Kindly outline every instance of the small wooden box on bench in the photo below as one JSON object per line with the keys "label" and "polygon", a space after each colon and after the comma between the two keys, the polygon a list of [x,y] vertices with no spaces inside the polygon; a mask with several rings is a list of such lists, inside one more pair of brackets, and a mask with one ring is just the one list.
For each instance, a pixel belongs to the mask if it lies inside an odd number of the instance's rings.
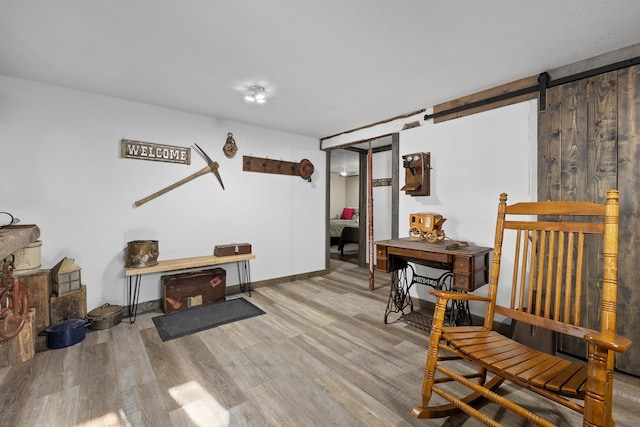
{"label": "small wooden box on bench", "polygon": [[233,243],[235,244],[217,245],[214,248],[214,255],[219,257],[235,255],[246,254],[250,254],[252,249],[251,244],[247,243]]}

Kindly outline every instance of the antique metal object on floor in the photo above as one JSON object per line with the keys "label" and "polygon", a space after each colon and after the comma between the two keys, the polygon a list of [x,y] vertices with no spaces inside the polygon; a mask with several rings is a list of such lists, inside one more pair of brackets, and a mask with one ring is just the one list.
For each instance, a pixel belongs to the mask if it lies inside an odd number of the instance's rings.
{"label": "antique metal object on floor", "polygon": [[111,328],[120,324],[124,311],[124,307],[119,305],[113,305],[106,303],[101,306],[92,310],[87,313],[87,318],[93,322],[89,327],[92,330],[99,330]]}
{"label": "antique metal object on floor", "polygon": [[182,185],[193,180],[193,179],[211,172],[215,175],[224,191],[224,185],[218,170],[219,166],[217,162],[213,161],[197,144],[195,144],[198,149],[205,158],[208,164],[199,171],[187,177],[156,192],[151,195],[139,200],[134,203],[137,207],[173,190]]}
{"label": "antique metal object on floor", "polygon": [[92,323],[91,319],[68,318],[68,319],[55,323],[48,327],[42,332],[39,334],[46,336],[47,342],[47,348],[54,349],[66,348],[84,340],[86,333],[86,327],[89,327]]}

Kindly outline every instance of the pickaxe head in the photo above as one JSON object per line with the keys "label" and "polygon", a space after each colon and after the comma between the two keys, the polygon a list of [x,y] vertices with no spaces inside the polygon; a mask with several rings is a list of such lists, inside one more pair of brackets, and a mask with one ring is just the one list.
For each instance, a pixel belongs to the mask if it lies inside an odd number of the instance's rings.
{"label": "pickaxe head", "polygon": [[224,185],[219,174],[218,170],[219,164],[215,161],[212,160],[197,143],[194,143],[197,148],[207,161],[208,164],[214,174],[218,180],[223,189],[224,189]]}

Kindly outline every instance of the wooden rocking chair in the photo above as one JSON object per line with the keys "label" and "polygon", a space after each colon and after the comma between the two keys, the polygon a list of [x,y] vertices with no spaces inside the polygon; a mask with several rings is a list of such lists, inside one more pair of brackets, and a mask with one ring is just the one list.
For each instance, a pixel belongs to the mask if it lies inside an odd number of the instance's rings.
{"label": "wooden rocking chair", "polygon": [[[630,340],[616,335],[616,309],[618,242],[618,190],[609,190],[605,205],[588,202],[529,202],[506,205],[506,193],[500,196],[491,273],[487,297],[453,292],[431,290],[437,299],[430,336],[422,392],[423,403],[412,411],[417,418],[437,418],[453,415],[461,410],[490,426],[501,425],[472,406],[473,402],[485,398],[537,425],[548,426],[554,425],[535,413],[494,392],[505,379],[583,414],[583,426],[614,426],[612,415],[612,399],[614,364],[614,352],[624,352],[632,345]],[[577,363],[535,350],[493,331],[495,314],[582,339],[588,344],[588,363]],[[484,326],[442,327],[448,299],[463,299],[487,302]],[[601,300],[594,303],[600,316],[600,330],[594,330],[581,323],[581,297],[589,286],[589,295],[601,294]],[[503,243],[514,252],[513,275],[510,286],[503,284],[498,292]],[[453,388],[445,388],[440,384],[456,381],[470,389],[468,396],[456,397]],[[450,362],[459,358],[473,363],[477,369],[472,373],[458,373],[454,370],[461,362]],[[434,392],[450,403],[428,406]],[[597,254],[598,263],[588,262],[584,254]],[[602,281],[593,276],[594,271],[601,271]]]}

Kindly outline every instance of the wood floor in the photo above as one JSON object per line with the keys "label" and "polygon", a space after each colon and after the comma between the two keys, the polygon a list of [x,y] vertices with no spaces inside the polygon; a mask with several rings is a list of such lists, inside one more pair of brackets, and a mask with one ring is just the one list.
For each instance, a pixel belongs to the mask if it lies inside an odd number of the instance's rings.
{"label": "wood floor", "polygon": [[[426,332],[398,322],[386,325],[382,321],[389,288],[388,275],[376,274],[377,290],[367,291],[367,271],[349,263],[332,260],[332,271],[329,275],[261,288],[253,291],[250,301],[264,310],[266,314],[163,343],[150,319],[159,313],[142,313],[133,325],[124,322],[111,329],[87,333],[86,340],[69,348],[38,353],[34,359],[19,365],[0,369],[0,423],[4,426],[297,426],[478,426],[478,422],[463,415],[437,420],[416,420],[410,410],[419,402],[427,336]],[[618,426],[637,426],[640,421],[640,379],[617,374],[614,407]],[[562,427],[581,425],[580,418],[572,412],[506,383],[500,392],[534,409]],[[508,426],[528,424],[487,402],[483,408]]]}

